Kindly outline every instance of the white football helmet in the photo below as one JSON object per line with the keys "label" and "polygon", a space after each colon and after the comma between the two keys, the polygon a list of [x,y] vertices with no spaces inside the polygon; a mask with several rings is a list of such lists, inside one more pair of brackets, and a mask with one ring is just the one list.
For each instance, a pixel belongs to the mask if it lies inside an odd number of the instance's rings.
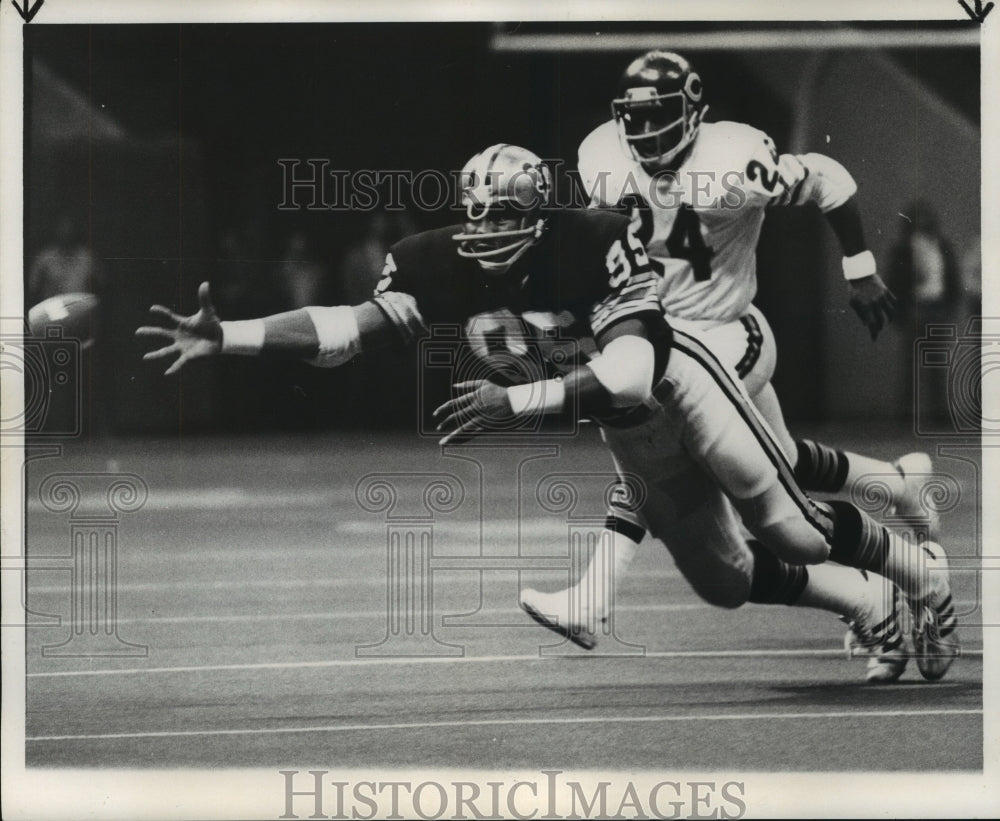
{"label": "white football helmet", "polygon": [[526,149],[513,145],[500,143],[492,146],[477,154],[467,162],[461,173],[462,204],[466,211],[465,231],[454,236],[460,256],[476,259],[485,271],[503,273],[543,236],[546,220],[542,211],[548,203],[552,186],[550,172],[539,157]]}

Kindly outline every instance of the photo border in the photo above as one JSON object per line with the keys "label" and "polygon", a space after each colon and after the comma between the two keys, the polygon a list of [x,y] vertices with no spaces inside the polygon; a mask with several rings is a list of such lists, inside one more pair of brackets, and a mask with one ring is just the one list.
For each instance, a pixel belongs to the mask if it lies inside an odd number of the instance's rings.
{"label": "photo border", "polygon": [[[549,20],[572,22],[623,20],[717,20],[774,22],[797,20],[967,20],[959,0],[922,0],[905,4],[860,2],[681,2],[524,2],[379,2],[362,7],[355,3],[200,0],[192,5],[156,0],[127,3],[47,0],[30,26],[71,23],[323,22]],[[25,651],[23,630],[3,629],[3,817],[8,818],[239,818],[278,817],[284,808],[280,768],[225,770],[61,770],[24,767],[24,695]],[[1000,695],[999,630],[983,630],[984,766],[983,776],[957,774],[711,773],[683,772],[685,780],[735,778],[748,782],[749,817],[879,817],[980,817],[1000,812],[1000,740],[996,719]],[[23,304],[23,103],[22,22],[10,0],[0,3],[0,76],[3,80],[0,102],[0,273],[0,317],[20,318]],[[984,272],[1000,261],[1000,212],[1000,142],[998,38],[1000,11],[995,8],[982,27],[982,227],[995,226],[982,232]],[[4,542],[24,544],[24,501],[20,496],[23,441],[7,439],[0,454]],[[496,773],[435,770],[390,772],[394,780],[438,779],[484,781]],[[1000,624],[1000,590],[989,572],[984,577],[983,613],[986,624]],[[997,451],[983,446],[983,488],[1000,488]],[[987,273],[983,298],[983,316],[1000,316],[1000,286]],[[996,505],[984,506],[983,546],[1000,544]],[[23,385],[4,377],[2,401],[7,409],[23,403]],[[1000,408],[996,379],[983,382],[983,408]],[[21,598],[4,578],[3,623]],[[663,774],[624,772],[619,777],[652,786]],[[372,774],[369,770],[337,770],[340,780],[364,779]],[[563,778],[608,779],[609,772],[574,772]],[[538,778],[538,772],[503,772],[502,778]]]}

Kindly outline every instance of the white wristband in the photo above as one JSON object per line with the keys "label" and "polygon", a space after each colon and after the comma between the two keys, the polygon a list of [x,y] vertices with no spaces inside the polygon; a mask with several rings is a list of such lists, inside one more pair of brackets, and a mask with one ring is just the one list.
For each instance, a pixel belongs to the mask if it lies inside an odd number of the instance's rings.
{"label": "white wristband", "polygon": [[262,319],[239,321],[224,321],[220,323],[222,328],[222,337],[221,352],[225,354],[250,355],[256,355],[262,350],[265,336],[265,325]]}
{"label": "white wristband", "polygon": [[877,270],[876,260],[869,249],[853,256],[843,258],[843,273],[846,280],[854,280],[863,278],[874,275]]}
{"label": "white wristband", "polygon": [[555,378],[511,387],[507,388],[507,394],[513,410],[516,415],[523,415],[556,412],[561,411],[565,402],[565,388],[561,378]]}

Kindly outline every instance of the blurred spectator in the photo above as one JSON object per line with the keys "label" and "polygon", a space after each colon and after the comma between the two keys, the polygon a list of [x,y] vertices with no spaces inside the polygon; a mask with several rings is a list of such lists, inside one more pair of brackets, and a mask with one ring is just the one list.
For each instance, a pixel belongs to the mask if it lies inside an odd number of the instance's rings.
{"label": "blurred spectator", "polygon": [[921,199],[907,205],[902,214],[907,221],[891,251],[887,274],[889,286],[900,299],[901,315],[898,325],[905,335],[904,362],[909,407],[915,416],[927,421],[944,422],[948,417],[948,372],[943,369],[920,369],[921,389],[919,397],[912,393],[917,340],[928,337],[928,326],[965,324],[962,282],[957,257],[951,244],[942,234],[937,213],[932,205]]}
{"label": "blurred spectator", "polygon": [[957,259],[951,244],[941,233],[938,216],[933,206],[921,199],[910,204],[902,213],[907,220],[899,237],[891,250],[888,278],[890,287],[900,299],[903,310],[922,332],[924,325],[958,321],[957,310],[961,305],[963,290]]}
{"label": "blurred spectator", "polygon": [[52,296],[69,293],[99,293],[101,289],[101,279],[96,260],[84,240],[83,233],[78,223],[69,216],[64,215],[58,220],[55,231],[54,242],[41,250],[29,271],[27,293],[29,305],[34,305]]}
{"label": "blurred spectator", "polygon": [[322,304],[326,287],[326,271],[320,262],[316,260],[310,243],[304,231],[295,231],[289,237],[285,253],[277,268],[277,274],[284,298],[286,309]]}
{"label": "blurred spectator", "polygon": [[404,212],[374,212],[370,218],[367,230],[363,237],[346,251],[340,267],[338,302],[345,304],[357,304],[370,298],[384,268],[386,255],[390,247],[401,238],[413,232],[411,221]]}

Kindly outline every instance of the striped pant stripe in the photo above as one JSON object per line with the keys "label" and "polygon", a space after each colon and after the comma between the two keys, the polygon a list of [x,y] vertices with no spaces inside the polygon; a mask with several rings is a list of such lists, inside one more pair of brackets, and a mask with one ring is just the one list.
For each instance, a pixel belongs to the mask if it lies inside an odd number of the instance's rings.
{"label": "striped pant stripe", "polygon": [[802,490],[795,479],[793,471],[780,447],[758,417],[745,395],[734,381],[734,377],[702,343],[682,331],[674,329],[673,347],[675,352],[680,352],[694,360],[709,374],[738,413],[777,471],[780,482],[808,522],[830,543],[833,529],[833,518],[827,511],[817,506]]}
{"label": "striped pant stripe", "polygon": [[747,333],[747,346],[743,356],[736,366],[737,375],[743,380],[756,364],[760,356],[763,343],[763,336],[758,322],[752,314],[747,314],[739,318]]}

